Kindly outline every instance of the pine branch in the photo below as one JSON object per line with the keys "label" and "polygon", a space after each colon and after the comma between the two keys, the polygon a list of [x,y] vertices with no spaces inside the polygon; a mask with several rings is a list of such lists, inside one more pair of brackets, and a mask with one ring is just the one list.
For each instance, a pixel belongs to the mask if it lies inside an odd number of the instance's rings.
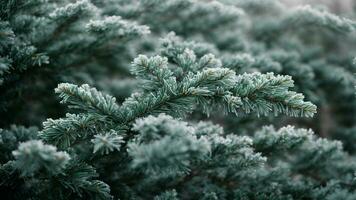
{"label": "pine branch", "polygon": [[248,114],[252,111],[257,113],[257,115],[267,115],[272,112],[276,115],[280,113],[296,117],[299,116],[312,117],[316,111],[316,106],[309,102],[303,102],[304,96],[295,92],[287,90],[294,85],[290,76],[284,76],[278,75],[276,76],[272,73],[263,74],[257,73],[252,74],[244,74],[239,76],[233,93],[238,96],[240,96],[243,103],[242,109]]}
{"label": "pine branch", "polygon": [[17,150],[12,152],[15,158],[14,167],[21,171],[21,176],[32,176],[44,169],[47,174],[55,175],[61,172],[68,162],[70,158],[66,152],[58,152],[55,146],[43,144],[42,141],[37,140],[33,140],[20,144]]}
{"label": "pine branch", "polygon": [[98,91],[94,88],[90,88],[89,85],[85,84],[79,87],[73,84],[63,83],[59,84],[55,91],[57,93],[58,93],[61,99],[61,103],[69,104],[70,108],[77,109],[99,114],[110,117],[115,117],[119,107],[116,103],[116,99],[110,95],[104,94]]}
{"label": "pine branch", "polygon": [[96,130],[95,126],[98,126],[98,120],[94,116],[88,115],[84,115],[66,114],[66,118],[62,118],[54,120],[53,119],[49,119],[43,123],[43,130],[39,134],[41,139],[49,143],[57,146],[64,149],[69,147],[76,141],[80,138],[85,138],[93,134]]}

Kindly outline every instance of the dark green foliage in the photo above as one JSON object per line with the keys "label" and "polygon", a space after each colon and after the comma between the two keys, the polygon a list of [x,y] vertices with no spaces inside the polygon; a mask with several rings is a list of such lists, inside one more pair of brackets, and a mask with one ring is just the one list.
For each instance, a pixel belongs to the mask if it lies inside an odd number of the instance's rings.
{"label": "dark green foliage", "polygon": [[335,200],[342,199],[351,200],[356,198],[355,116],[356,54],[356,12],[338,16],[325,9],[306,6],[291,8],[276,0],[221,0],[217,1],[199,0],[59,0],[0,0],[0,199],[144,199],[167,200],[190,199],[214,200],[221,199],[262,200]]}

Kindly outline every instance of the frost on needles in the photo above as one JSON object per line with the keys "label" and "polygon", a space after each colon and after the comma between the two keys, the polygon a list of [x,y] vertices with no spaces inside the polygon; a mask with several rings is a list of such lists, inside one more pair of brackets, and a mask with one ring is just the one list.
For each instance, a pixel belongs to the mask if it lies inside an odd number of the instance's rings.
{"label": "frost on needles", "polygon": [[[289,76],[256,73],[236,75],[234,71],[223,67],[220,60],[209,54],[198,58],[192,50],[186,49],[169,62],[166,57],[158,56],[148,57],[140,54],[132,63],[132,74],[145,82],[139,90],[119,105],[114,97],[85,85],[79,86],[67,83],[59,84],[55,91],[59,94],[62,103],[66,104],[74,113],[56,120],[48,119],[39,135],[48,145],[38,149],[42,142],[32,141],[20,145],[19,150],[14,151],[15,159],[8,164],[23,174],[36,179],[35,172],[39,173],[50,183],[60,177],[61,181],[57,193],[62,196],[69,190],[74,195],[105,196],[109,195],[105,186],[93,192],[91,187],[66,186],[71,185],[74,177],[67,175],[73,173],[82,173],[83,165],[89,165],[100,170],[105,169],[105,173],[101,175],[108,184],[134,176],[139,176],[130,192],[125,187],[113,190],[141,196],[141,198],[149,198],[157,189],[155,185],[165,180],[170,180],[167,189],[173,188],[178,191],[186,187],[197,187],[194,182],[200,180],[221,187],[220,182],[237,182],[244,175],[252,170],[264,169],[267,159],[264,155],[265,145],[276,146],[284,145],[288,148],[301,145],[306,138],[290,127],[291,134],[295,134],[297,141],[292,137],[286,136],[284,140],[276,134],[277,143],[271,144],[260,137],[255,138],[224,133],[217,125],[202,122],[198,124],[190,124],[173,117],[184,117],[197,108],[203,108],[203,112],[211,114],[219,110],[236,114],[253,112],[259,115],[266,115],[270,113],[311,117],[316,111],[316,107],[309,102],[305,102],[302,95],[288,90],[294,84]],[[39,159],[30,174],[22,166],[31,161],[20,157],[22,151],[28,152],[29,156],[49,154],[45,151],[54,151],[51,160]],[[57,173],[38,170],[43,166],[47,170],[53,163],[57,169]],[[89,178],[92,184],[99,182],[88,177],[83,177],[83,181]],[[57,145],[63,152],[55,153],[56,149],[52,145]],[[120,161],[116,168],[109,163]],[[192,188],[192,195],[197,195]],[[63,155],[68,157],[65,161]]]}

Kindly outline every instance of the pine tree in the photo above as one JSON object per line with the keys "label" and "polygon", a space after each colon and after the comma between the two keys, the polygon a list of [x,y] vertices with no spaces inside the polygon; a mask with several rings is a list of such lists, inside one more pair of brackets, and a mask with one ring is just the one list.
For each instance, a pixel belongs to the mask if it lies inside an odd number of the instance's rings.
{"label": "pine tree", "polygon": [[[3,126],[9,123],[37,124],[49,116],[58,116],[62,114],[55,104],[56,100],[51,92],[58,82],[94,83],[101,74],[105,76],[112,71],[121,71],[120,67],[115,64],[125,56],[121,53],[126,51],[128,41],[149,33],[149,28],[124,19],[119,16],[108,16],[100,15],[101,11],[88,0],[74,1],[57,1],[35,0],[31,1],[19,0],[2,0],[0,11],[1,22],[0,29],[1,33],[0,54],[0,89],[1,93],[0,106],[1,112],[8,117],[1,119]],[[49,110],[43,109],[42,105],[54,108]],[[106,62],[103,67],[101,62]],[[26,116],[27,112],[32,114]]]}
{"label": "pine tree", "polygon": [[209,1],[187,0],[112,0],[104,1],[92,0],[60,1],[38,0],[1,0],[0,7],[0,193],[3,199],[240,199],[282,200],[289,199],[356,199],[355,114],[356,108],[355,89],[356,21],[356,11],[345,16],[338,16],[324,8],[315,8],[307,5],[289,9],[282,2],[275,0],[231,0]]}

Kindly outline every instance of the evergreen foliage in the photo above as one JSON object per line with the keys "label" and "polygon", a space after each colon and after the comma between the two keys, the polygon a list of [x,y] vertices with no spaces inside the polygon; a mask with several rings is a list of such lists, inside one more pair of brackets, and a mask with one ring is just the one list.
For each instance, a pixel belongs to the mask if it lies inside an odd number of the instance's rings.
{"label": "evergreen foliage", "polygon": [[0,197],[6,199],[146,199],[164,200],[195,199],[287,200],[297,199],[320,200],[356,199],[356,114],[355,77],[356,67],[356,10],[341,17],[324,8],[305,5],[289,9],[279,0],[221,0],[217,1],[199,0],[59,0],[0,0]]}

